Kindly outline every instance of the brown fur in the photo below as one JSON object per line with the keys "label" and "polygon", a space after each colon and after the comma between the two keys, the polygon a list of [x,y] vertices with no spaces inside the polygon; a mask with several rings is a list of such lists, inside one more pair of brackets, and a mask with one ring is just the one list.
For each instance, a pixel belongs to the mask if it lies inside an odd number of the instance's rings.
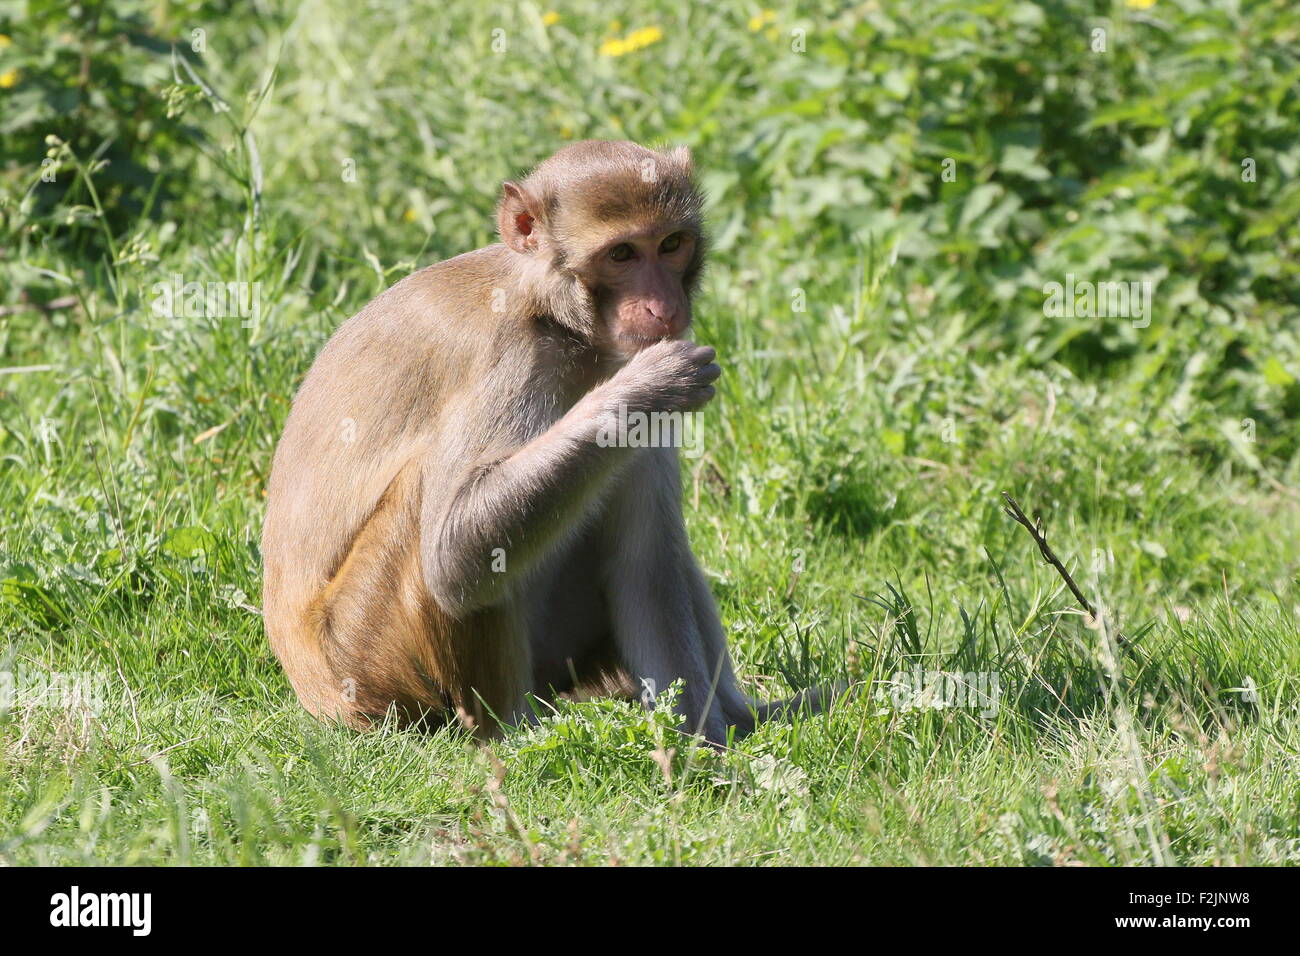
{"label": "brown fur", "polygon": [[[567,147],[503,193],[497,216],[504,241],[421,270],[397,283],[344,323],[321,351],[294,401],[273,465],[263,537],[265,621],[270,641],[306,709],[364,730],[389,715],[406,724],[452,718],[487,735],[527,715],[526,694],[640,690],[634,676],[688,684],[683,714],[693,729],[720,741],[728,724],[750,727],[755,712],[736,689],[721,624],[685,537],[675,449],[599,448],[596,431],[617,409],[690,411],[712,397],[712,350],[654,336],[645,330],[689,324],[689,297],[704,258],[699,199],[686,152],[656,153],[632,143],[588,143]],[[637,243],[637,261],[617,267],[608,252],[614,242]],[[681,230],[691,241],[677,252],[660,240]]]}

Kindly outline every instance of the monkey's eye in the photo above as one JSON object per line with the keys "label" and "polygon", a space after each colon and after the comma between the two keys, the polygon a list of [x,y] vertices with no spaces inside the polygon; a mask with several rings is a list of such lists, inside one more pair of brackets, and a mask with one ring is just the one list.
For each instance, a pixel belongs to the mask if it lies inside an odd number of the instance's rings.
{"label": "monkey's eye", "polygon": [[681,233],[674,233],[665,238],[660,244],[659,251],[665,254],[670,254],[678,250],[682,245],[684,238]]}
{"label": "monkey's eye", "polygon": [[635,254],[634,248],[629,243],[623,243],[614,247],[610,252],[610,258],[616,262],[622,262],[627,261],[633,258]]}

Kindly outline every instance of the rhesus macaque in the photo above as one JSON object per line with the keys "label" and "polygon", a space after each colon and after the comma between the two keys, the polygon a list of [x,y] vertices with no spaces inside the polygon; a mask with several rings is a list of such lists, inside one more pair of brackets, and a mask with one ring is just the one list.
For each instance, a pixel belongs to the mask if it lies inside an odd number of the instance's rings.
{"label": "rhesus macaque", "polygon": [[685,537],[677,449],[669,447],[606,447],[597,434],[621,413],[691,412],[709,402],[720,370],[713,351],[684,338],[706,247],[689,151],[655,152],[629,142],[588,141],[567,146],[519,182],[505,182],[497,211],[501,242],[425,268],[386,290],[340,327],[320,353],[296,397],[274,460],[263,536],[265,622],[271,643],[306,709],[364,730],[393,710],[404,723],[456,718],[485,737],[532,714],[526,696],[645,686],[662,689],[683,678],[683,727],[717,744],[784,704],[753,705],[737,688],[718,611]]}

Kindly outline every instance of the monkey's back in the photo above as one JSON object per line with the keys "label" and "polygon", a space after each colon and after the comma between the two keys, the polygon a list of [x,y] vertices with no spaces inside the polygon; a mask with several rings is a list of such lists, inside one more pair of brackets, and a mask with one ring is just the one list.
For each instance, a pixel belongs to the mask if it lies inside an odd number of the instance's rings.
{"label": "monkey's back", "polygon": [[[331,584],[358,549],[379,546],[364,535],[381,521],[412,520],[407,512],[419,497],[421,474],[408,466],[430,447],[466,450],[491,444],[491,437],[465,434],[457,410],[481,402],[483,383],[492,381],[493,361],[481,341],[499,337],[498,325],[511,319],[464,299],[464,288],[482,287],[500,271],[501,247],[490,247],[427,267],[399,281],[342,324],[321,350],[296,395],[272,464],[262,539],[264,566],[264,621],[270,640],[304,703],[317,712],[338,693],[321,635],[321,606]],[[390,554],[382,561],[402,570],[400,586],[409,592],[421,591],[418,554]],[[389,626],[432,626],[406,618],[425,615],[423,594],[403,594],[409,613]],[[387,531],[409,550],[413,537],[394,527]]]}

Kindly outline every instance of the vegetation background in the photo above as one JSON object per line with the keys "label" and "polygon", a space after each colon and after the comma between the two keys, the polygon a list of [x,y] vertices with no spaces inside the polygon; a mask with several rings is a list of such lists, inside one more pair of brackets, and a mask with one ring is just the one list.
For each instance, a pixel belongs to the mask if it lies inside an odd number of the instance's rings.
{"label": "vegetation background", "polygon": [[[1299,11],[1292,0],[1119,0],[740,3],[306,0],[0,0],[0,830],[0,863],[504,863],[1271,864],[1300,862],[1300,285]],[[763,694],[843,678],[865,689],[829,715],[770,725],[723,754],[695,748],[653,713],[610,701],[566,705],[540,727],[481,750],[455,732],[349,734],[302,714],[262,635],[258,541],[268,467],[294,389],[329,332],[384,287],[417,267],[491,241],[498,185],[569,141],[587,136],[691,145],[707,191],[716,250],[699,306],[699,339],[717,347],[725,376],[705,419],[705,456],[686,464],[689,528],[716,592],[746,687]],[[1078,279],[1155,282],[1151,321],[1049,316],[1043,285]],[[259,283],[258,321],[158,310],[158,286],[183,280]],[[1005,489],[1043,518],[1053,546],[1133,647],[1087,619],[998,499]],[[997,675],[999,707],[906,705],[915,669]],[[59,693],[87,674],[94,700]]]}

